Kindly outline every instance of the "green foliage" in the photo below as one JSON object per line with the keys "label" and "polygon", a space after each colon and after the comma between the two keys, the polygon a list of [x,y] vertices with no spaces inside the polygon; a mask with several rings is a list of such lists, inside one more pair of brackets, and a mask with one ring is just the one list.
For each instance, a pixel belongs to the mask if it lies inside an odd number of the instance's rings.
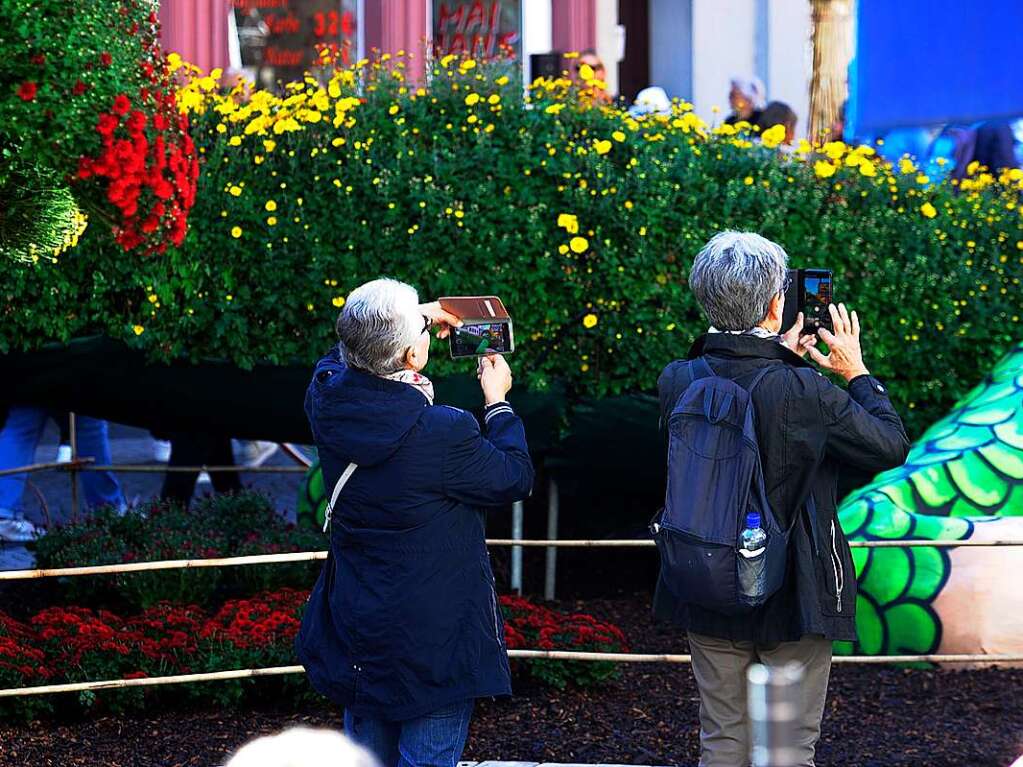
{"label": "green foliage", "polygon": [[60,250],[77,237],[79,212],[70,190],[55,173],[36,165],[29,165],[19,161],[11,148],[4,147],[0,149],[0,259],[10,259],[33,262]]}
{"label": "green foliage", "polygon": [[[199,501],[190,511],[158,502],[147,503],[120,516],[112,508],[102,509],[85,521],[52,529],[36,543],[38,566],[48,568],[170,559],[223,557],[324,549],[326,541],[320,532],[297,529],[281,517],[265,496],[252,493],[215,496]],[[314,582],[320,566],[319,561],[244,567],[178,569],[70,579],[62,586],[67,602],[90,604],[124,604],[133,609],[147,608],[162,600],[208,605],[220,594],[247,594],[284,587],[308,587]]]}
{"label": "green foliage", "polygon": [[[0,349],[29,348],[99,331],[144,348],[156,359],[222,357],[239,364],[311,362],[333,342],[337,308],[351,288],[383,274],[414,283],[423,297],[494,292],[503,298],[516,322],[515,371],[535,390],[561,380],[575,396],[603,396],[652,388],[662,365],[682,355],[707,325],[686,285],[687,268],[701,245],[722,228],[754,230],[786,246],[792,266],[824,266],[835,270],[835,296],[860,312],[868,366],[885,380],[914,434],[941,416],[1022,333],[1023,226],[1013,177],[959,193],[947,183],[924,186],[913,169],[901,172],[839,147],[834,161],[775,153],[740,136],[711,131],[681,106],[669,117],[634,121],[618,112],[579,106],[576,93],[559,82],[540,84],[523,103],[520,84],[502,68],[435,65],[428,91],[404,81],[390,63],[337,74],[326,89],[311,82],[278,98],[259,92],[240,106],[241,96],[218,97],[214,85],[189,91],[194,136],[204,163],[189,234],[182,248],[129,263],[88,231],[76,253],[58,270],[17,269],[0,289],[7,311],[0,326]],[[429,372],[441,375],[463,370],[436,348]]]}

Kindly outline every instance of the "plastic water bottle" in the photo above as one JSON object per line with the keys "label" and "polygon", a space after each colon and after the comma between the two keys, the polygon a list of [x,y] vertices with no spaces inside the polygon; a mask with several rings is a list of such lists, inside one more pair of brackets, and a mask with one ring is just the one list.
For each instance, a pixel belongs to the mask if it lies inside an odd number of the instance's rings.
{"label": "plastic water bottle", "polygon": [[755,558],[765,551],[767,536],[761,525],[760,513],[756,512],[749,512],[746,518],[746,526],[740,536],[739,553],[747,559]]}

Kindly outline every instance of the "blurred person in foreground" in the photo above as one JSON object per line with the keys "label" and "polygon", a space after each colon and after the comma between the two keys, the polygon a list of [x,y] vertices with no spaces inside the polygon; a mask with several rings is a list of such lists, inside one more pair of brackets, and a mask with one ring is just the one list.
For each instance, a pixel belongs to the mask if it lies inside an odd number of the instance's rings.
{"label": "blurred person in foreground", "polygon": [[330,730],[304,727],[294,727],[277,734],[257,738],[242,746],[227,763],[225,767],[322,767],[327,764],[333,767],[380,767],[376,759],[365,749],[357,745],[342,733]]}
{"label": "blurred person in foreground", "polygon": [[740,122],[756,123],[765,105],[766,99],[766,90],[761,80],[756,77],[734,77],[730,82],[730,89],[728,98],[732,113],[724,119],[725,124],[733,125]]}
{"label": "blurred person in foreground", "polygon": [[340,344],[317,364],[304,403],[323,467],[325,486],[334,489],[327,511],[331,553],[312,594],[295,647],[314,687],[344,708],[344,731],[378,757],[384,766],[456,765],[464,747],[475,698],[511,694],[510,677],[502,618],[485,541],[485,507],[508,504],[528,497],[535,477],[522,422],[505,399],[513,381],[506,359],[496,355],[480,359],[478,375],[485,405],[482,429],[470,412],[434,403],[434,386],[422,372],[428,361],[431,326],[443,337],[460,322],[435,303],[420,304],[414,287],[382,278],[365,284],[351,292],[336,323]]}
{"label": "blurred person in foreground", "polygon": [[[802,334],[803,314],[784,335],[780,335],[787,278],[787,255],[780,245],[752,233],[722,232],[713,237],[696,256],[689,278],[690,287],[712,326],[690,349],[688,359],[669,363],[658,380],[663,425],[694,377],[688,361],[702,357],[714,374],[747,389],[763,374],[751,395],[767,500],[782,529],[791,529],[786,549],[787,565],[781,586],[760,607],[741,615],[721,614],[676,600],[661,576],[654,599],[654,613],[688,632],[693,671],[700,694],[701,767],[748,765],[750,752],[746,670],[755,661],[775,667],[798,661],[805,669],[803,688],[805,706],[796,724],[796,765],[813,765],[827,690],[833,640],[855,640],[856,580],[850,549],[836,517],[840,475],[856,470],[870,475],[902,464],[909,450],[909,440],[881,382],[870,375],[861,354],[859,318],[842,304],[829,306],[834,332],[821,328],[819,338],[829,346],[827,356],[816,348],[816,336]],[[808,355],[822,368],[847,382],[847,390],[833,384],[804,359]]]}

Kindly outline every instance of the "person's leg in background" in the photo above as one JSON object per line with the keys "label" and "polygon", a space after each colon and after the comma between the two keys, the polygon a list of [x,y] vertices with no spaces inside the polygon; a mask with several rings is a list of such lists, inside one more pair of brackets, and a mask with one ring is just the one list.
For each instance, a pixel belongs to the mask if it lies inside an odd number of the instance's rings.
{"label": "person's leg in background", "polygon": [[[45,410],[33,407],[11,406],[8,411],[6,419],[0,432],[0,469],[9,469],[34,463],[36,450],[44,429],[47,416]],[[37,529],[32,523],[22,518],[17,512],[27,480],[27,473],[0,476],[0,539],[12,542],[27,542],[34,538]]]}
{"label": "person's leg in background", "polygon": [[[231,466],[235,465],[232,440],[226,437],[210,437],[208,443],[206,464],[216,466]],[[242,491],[241,479],[238,472],[210,472],[210,478],[214,488],[219,493],[230,493]]]}
{"label": "person's leg in background", "polygon": [[763,663],[771,667],[780,667],[795,661],[805,668],[802,687],[805,707],[797,727],[797,747],[800,767],[813,767],[815,748],[821,732],[821,722],[825,706],[829,676],[832,660],[832,642],[820,635],[808,635],[796,642],[785,642],[769,647],[757,647],[757,653]]}
{"label": "person's leg in background", "polygon": [[[77,449],[79,458],[93,458],[94,465],[109,465],[111,461],[107,421],[80,415],[76,417]],[[120,485],[114,473],[107,471],[83,471],[80,475],[85,503],[87,507],[110,505],[117,507],[122,513],[126,508],[126,502]]]}
{"label": "person's leg in background", "polygon": [[[230,438],[191,433],[176,433],[171,436],[172,449],[168,466],[234,465],[233,453]],[[193,494],[198,476],[198,472],[167,472],[161,493],[161,499],[173,501],[184,507],[188,506]],[[215,489],[219,492],[235,492],[243,489],[237,472],[213,472],[211,479]]]}
{"label": "person's leg in background", "polygon": [[692,661],[692,666],[700,696],[700,734],[701,748],[700,767],[745,767],[750,761],[750,736],[747,705],[747,687],[746,670],[755,658],[753,642],[737,642],[688,632]]}
{"label": "person's leg in background", "polygon": [[399,759],[399,740],[401,733],[402,723],[385,721],[371,718],[356,716],[345,710],[344,715],[344,733],[355,742],[373,753],[383,767],[396,767]]}
{"label": "person's leg in background", "polygon": [[467,699],[436,710],[418,718],[401,723],[401,733],[399,741],[399,767],[455,767],[460,760],[465,744],[475,701]]}

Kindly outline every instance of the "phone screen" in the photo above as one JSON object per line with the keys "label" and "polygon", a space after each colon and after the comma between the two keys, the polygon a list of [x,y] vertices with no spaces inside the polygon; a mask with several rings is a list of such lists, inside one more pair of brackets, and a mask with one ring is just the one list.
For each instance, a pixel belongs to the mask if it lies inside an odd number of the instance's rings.
{"label": "phone screen", "polygon": [[831,318],[828,307],[832,302],[832,274],[830,270],[814,270],[808,269],[803,271],[802,282],[802,309],[808,329],[815,330],[822,326],[831,329]]}
{"label": "phone screen", "polygon": [[480,356],[493,353],[505,354],[513,351],[510,322],[491,322],[489,323],[467,323],[459,328],[453,328],[449,337],[452,358]]}

